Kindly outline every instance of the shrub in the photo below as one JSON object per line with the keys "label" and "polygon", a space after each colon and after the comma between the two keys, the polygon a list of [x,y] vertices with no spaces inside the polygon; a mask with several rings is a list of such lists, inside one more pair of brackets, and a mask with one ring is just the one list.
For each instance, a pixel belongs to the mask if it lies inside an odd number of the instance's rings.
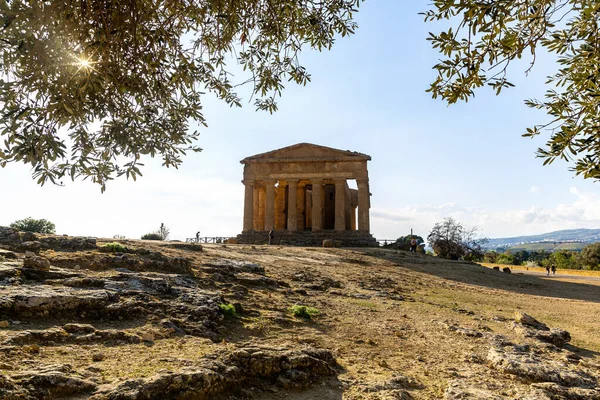
{"label": "shrub", "polygon": [[149,233],[146,234],[141,237],[142,240],[167,240],[170,234],[170,231],[162,222],[160,227],[157,231]]}
{"label": "shrub", "polygon": [[319,315],[320,313],[316,308],[300,305],[295,305],[290,308],[290,312],[296,317],[302,318],[311,319],[315,316]]}
{"label": "shrub", "polygon": [[147,233],[140,238],[143,240],[163,240],[161,236],[157,233]]}
{"label": "shrub", "polygon": [[218,305],[222,313],[227,316],[236,316],[236,310],[234,305],[227,303],[222,303]]}
{"label": "shrub", "polygon": [[36,219],[29,217],[24,219],[16,221],[10,224],[10,227],[17,229],[21,231],[51,234],[55,233],[55,224],[45,219]]}
{"label": "shrub", "polygon": [[128,248],[117,242],[110,242],[100,247],[101,250],[109,252],[121,253],[125,253],[128,252]]}

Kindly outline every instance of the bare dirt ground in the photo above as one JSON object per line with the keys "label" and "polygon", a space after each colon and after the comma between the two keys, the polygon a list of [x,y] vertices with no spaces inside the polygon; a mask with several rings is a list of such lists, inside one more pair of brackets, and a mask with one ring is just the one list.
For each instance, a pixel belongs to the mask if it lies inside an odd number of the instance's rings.
{"label": "bare dirt ground", "polygon": [[[237,245],[205,245],[202,251],[192,245],[138,241],[118,241],[128,248],[126,253],[105,252],[103,239],[84,249],[45,243],[40,237],[6,241],[3,247],[16,256],[0,261],[0,378],[0,398],[145,399],[160,398],[300,400],[319,399],[600,399],[597,380],[600,369],[600,289],[597,281],[574,281],[495,271],[475,264],[449,261],[423,255],[385,249],[332,249]],[[27,247],[50,261],[51,268],[24,266]],[[294,316],[289,309],[295,305],[313,306],[320,313],[311,319]],[[548,326],[515,322],[515,313],[527,313]],[[220,305],[235,304],[236,314],[221,311]]]}

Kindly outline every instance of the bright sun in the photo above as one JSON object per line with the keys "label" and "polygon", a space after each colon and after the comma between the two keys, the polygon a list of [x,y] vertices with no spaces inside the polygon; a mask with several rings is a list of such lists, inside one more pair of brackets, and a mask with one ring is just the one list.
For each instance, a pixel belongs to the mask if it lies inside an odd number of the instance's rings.
{"label": "bright sun", "polygon": [[85,59],[79,59],[79,65],[84,68],[88,68],[91,67],[92,63],[89,60]]}

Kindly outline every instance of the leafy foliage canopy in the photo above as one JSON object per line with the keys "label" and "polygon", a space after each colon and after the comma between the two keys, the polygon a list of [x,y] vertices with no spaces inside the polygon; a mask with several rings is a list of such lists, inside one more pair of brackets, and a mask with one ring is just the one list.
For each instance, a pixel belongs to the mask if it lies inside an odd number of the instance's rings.
{"label": "leafy foliage canopy", "polygon": [[[34,178],[42,185],[48,181],[61,184],[63,177],[90,179],[104,190],[107,182],[117,176],[135,178],[141,174],[141,156],[160,156],[167,167],[179,167],[186,152],[201,150],[194,144],[199,132],[189,132],[190,120],[206,125],[202,110],[202,99],[206,93],[212,93],[231,106],[239,106],[242,102],[236,91],[236,84],[251,83],[257,109],[273,112],[277,109],[276,98],[281,95],[286,80],[305,85],[311,77],[300,63],[299,52],[306,48],[321,50],[331,48],[336,37],[352,34],[356,26],[353,16],[362,0],[286,0],[270,1],[246,0],[0,0],[0,139],[0,165],[21,161],[32,165]],[[243,79],[233,80],[231,64],[239,65],[245,72]]]}
{"label": "leafy foliage canopy", "polygon": [[451,104],[473,97],[477,88],[488,85],[499,94],[502,90],[513,86],[508,77],[509,65],[525,56],[531,56],[531,63],[526,72],[533,67],[540,48],[557,56],[558,68],[556,73],[548,77],[547,83],[550,87],[543,100],[526,100],[528,107],[543,110],[550,116],[549,121],[528,128],[523,136],[530,137],[542,134],[546,129],[551,134],[544,148],[539,148],[537,154],[547,164],[558,158],[574,162],[573,171],[585,178],[600,179],[600,32],[599,28],[600,2],[593,0],[499,0],[491,1],[469,0],[433,0],[431,8],[423,14],[426,21],[448,20],[453,26],[439,33],[430,33],[429,39],[434,49],[438,49],[444,58],[433,68],[438,73],[429,90],[435,98],[439,97]]}

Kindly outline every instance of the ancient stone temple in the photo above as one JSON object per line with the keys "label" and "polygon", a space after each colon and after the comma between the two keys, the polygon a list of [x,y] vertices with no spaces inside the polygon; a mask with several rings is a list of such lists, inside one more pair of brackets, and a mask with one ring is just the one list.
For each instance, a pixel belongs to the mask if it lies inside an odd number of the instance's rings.
{"label": "ancient stone temple", "polygon": [[[340,241],[343,246],[376,246],[377,242],[370,233],[370,222],[369,217],[370,199],[367,163],[372,157],[362,153],[347,151],[306,143],[300,143],[295,145],[248,157],[240,161],[244,166],[244,176],[243,183],[245,187],[243,233],[238,236],[238,243],[265,243],[268,239],[268,232],[273,230],[275,234],[274,243],[279,244],[314,246],[320,245],[324,239],[332,239]],[[358,189],[351,189],[348,184],[348,180],[355,180]]]}

